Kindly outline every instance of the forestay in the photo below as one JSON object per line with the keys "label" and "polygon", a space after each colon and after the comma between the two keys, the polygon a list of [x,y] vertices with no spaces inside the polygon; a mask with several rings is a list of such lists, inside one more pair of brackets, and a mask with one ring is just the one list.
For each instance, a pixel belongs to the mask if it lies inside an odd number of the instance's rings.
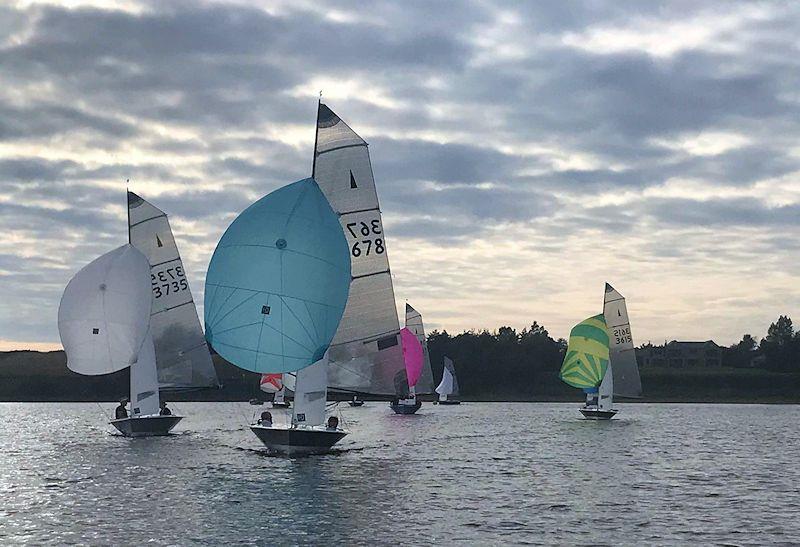
{"label": "forestay", "polygon": [[408,384],[399,337],[399,326],[380,210],[370,160],[367,143],[324,104],[319,104],[313,175],[333,208],[340,216],[341,227],[346,238],[352,264],[352,280],[349,299],[338,330],[331,346],[329,380],[331,388],[366,393],[405,396],[408,392]]}
{"label": "forestay", "polygon": [[136,362],[148,331],[150,308],[149,264],[145,256],[128,243],[99,257],[79,271],[66,286],[58,309],[58,327],[69,370],[86,375],[98,375],[112,373],[130,366]]}
{"label": "forestay", "polygon": [[422,346],[424,357],[424,363],[421,376],[416,385],[416,390],[417,394],[424,393],[431,393],[433,389],[434,383],[432,369],[430,363],[429,353],[424,328],[422,316],[416,309],[406,303],[405,312],[405,325],[410,331],[414,333]]}
{"label": "forestay", "polygon": [[600,314],[586,319],[577,325],[571,330],[566,353],[560,372],[560,378],[566,383],[574,387],[586,389],[599,386],[608,367],[609,359],[609,339],[604,316]]}
{"label": "forestay", "polygon": [[642,393],[641,383],[629,321],[628,314],[624,297],[610,285],[606,282],[604,301],[604,314],[608,329],[610,357],[613,374],[613,393],[618,396],[625,397],[641,397]]}
{"label": "forestay", "polygon": [[348,249],[337,217],[314,180],[308,178],[276,190],[249,207],[236,218],[223,235],[212,257],[207,273],[204,306],[207,341],[222,357],[241,368],[261,373],[279,373],[299,370],[321,359],[335,333],[346,304],[351,276]]}
{"label": "forestay", "polygon": [[129,228],[130,242],[146,256],[151,266],[150,276],[152,289],[151,331],[154,343],[160,388],[171,390],[214,387],[219,385],[213,363],[201,327],[182,261],[166,214],[133,192],[128,192]]}

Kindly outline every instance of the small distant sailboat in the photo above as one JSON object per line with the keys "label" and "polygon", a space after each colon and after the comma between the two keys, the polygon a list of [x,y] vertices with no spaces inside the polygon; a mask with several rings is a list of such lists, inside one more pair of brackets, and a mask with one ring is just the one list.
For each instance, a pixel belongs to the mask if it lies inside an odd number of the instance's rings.
{"label": "small distant sailboat", "polygon": [[288,455],[326,452],[347,434],[333,415],[325,426],[329,353],[328,349],[344,312],[351,280],[349,252],[338,219],[313,177],[279,188],[250,206],[232,222],[217,245],[208,268],[204,307],[207,341],[224,358],[240,368],[263,374],[296,372],[294,404],[290,424],[273,424],[269,418],[251,426],[253,433],[272,451]]}
{"label": "small distant sailboat", "polygon": [[618,411],[613,408],[613,395],[632,398],[640,397],[642,392],[625,300],[623,296],[606,282],[604,301],[604,313],[584,320],[572,329],[564,362],[559,376],[565,383],[583,389],[586,394],[586,403],[580,410],[586,419],[603,420],[611,419]]}
{"label": "small distant sailboat", "polygon": [[415,389],[417,383],[422,373],[424,362],[424,355],[422,346],[414,333],[407,328],[403,328],[400,332],[403,353],[409,390],[408,396],[402,400],[392,402],[391,407],[394,412],[398,414],[414,414],[421,406],[421,401],[417,400]]}
{"label": "small distant sailboat", "polygon": [[287,391],[294,391],[294,384],[295,376],[289,373],[277,374],[268,373],[270,374],[262,374],[260,382],[260,388],[264,393],[273,393],[272,407],[277,408],[290,408],[290,403],[286,397]]}
{"label": "small distant sailboat", "polygon": [[339,218],[350,256],[352,276],[348,301],[336,335],[331,343],[328,380],[330,389],[355,396],[356,406],[360,395],[395,400],[400,404],[395,410],[415,412],[419,407],[415,398],[409,399],[410,387],[408,382],[381,213],[367,143],[326,105],[320,102],[318,107],[317,124],[312,175]]}
{"label": "small distant sailboat", "polygon": [[438,400],[438,404],[443,405],[458,405],[462,402],[455,397],[459,397],[459,388],[457,378],[453,361],[445,355],[442,379],[436,389],[439,396]]}
{"label": "small distant sailboat", "polygon": [[160,409],[155,350],[151,329],[151,304],[150,265],[146,257],[132,245],[126,244],[97,258],[78,272],[66,286],[58,309],[58,327],[69,370],[86,375],[100,375],[112,373],[130,367],[130,390],[131,416],[114,420],[110,423],[126,436],[138,437],[143,436],[167,435],[182,418],[178,416],[158,414]]}

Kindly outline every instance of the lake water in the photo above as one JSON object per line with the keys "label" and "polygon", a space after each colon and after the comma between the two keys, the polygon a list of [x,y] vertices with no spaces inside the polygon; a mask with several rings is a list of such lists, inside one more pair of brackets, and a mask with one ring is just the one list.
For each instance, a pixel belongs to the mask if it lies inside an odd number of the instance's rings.
{"label": "lake water", "polygon": [[351,432],[335,454],[292,459],[269,457],[247,426],[256,408],[243,403],[184,403],[171,406],[186,417],[169,438],[125,439],[105,424],[115,405],[77,404],[0,404],[0,544],[233,545],[316,544],[419,544],[461,542],[471,544],[795,544],[800,542],[800,442],[797,438],[799,406],[648,404],[621,404],[619,416],[609,423],[579,420],[578,404],[472,403],[446,407],[425,404],[417,416],[396,416],[382,403],[369,403],[360,409],[341,408],[341,414]]}

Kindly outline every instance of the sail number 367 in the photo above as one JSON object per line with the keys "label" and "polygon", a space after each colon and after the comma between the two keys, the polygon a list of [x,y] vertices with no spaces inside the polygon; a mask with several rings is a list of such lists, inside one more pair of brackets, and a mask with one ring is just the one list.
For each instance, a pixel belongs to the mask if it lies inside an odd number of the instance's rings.
{"label": "sail number 367", "polygon": [[384,243],[382,237],[373,237],[376,235],[382,235],[379,219],[374,219],[368,223],[364,221],[347,223],[346,227],[352,237],[357,240],[351,244],[351,256],[358,257],[362,255],[368,256],[372,253],[377,254],[381,254],[385,252]]}
{"label": "sail number 367", "polygon": [[188,290],[188,283],[185,278],[185,275],[181,266],[170,267],[156,272],[151,272],[151,284],[154,295],[156,299],[169,294],[185,290]]}

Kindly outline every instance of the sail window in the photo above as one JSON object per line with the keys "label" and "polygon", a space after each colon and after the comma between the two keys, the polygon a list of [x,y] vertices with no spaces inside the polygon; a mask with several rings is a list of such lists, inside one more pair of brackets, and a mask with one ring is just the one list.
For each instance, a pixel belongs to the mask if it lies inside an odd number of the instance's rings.
{"label": "sail window", "polygon": [[92,330],[92,334],[96,335],[99,334],[99,328],[93,328]]}
{"label": "sail window", "polygon": [[377,340],[377,346],[379,351],[398,345],[397,337],[396,335],[389,337]]}
{"label": "sail window", "polygon": [[264,305],[262,308],[261,313],[265,315],[269,315],[271,310],[270,306]]}

